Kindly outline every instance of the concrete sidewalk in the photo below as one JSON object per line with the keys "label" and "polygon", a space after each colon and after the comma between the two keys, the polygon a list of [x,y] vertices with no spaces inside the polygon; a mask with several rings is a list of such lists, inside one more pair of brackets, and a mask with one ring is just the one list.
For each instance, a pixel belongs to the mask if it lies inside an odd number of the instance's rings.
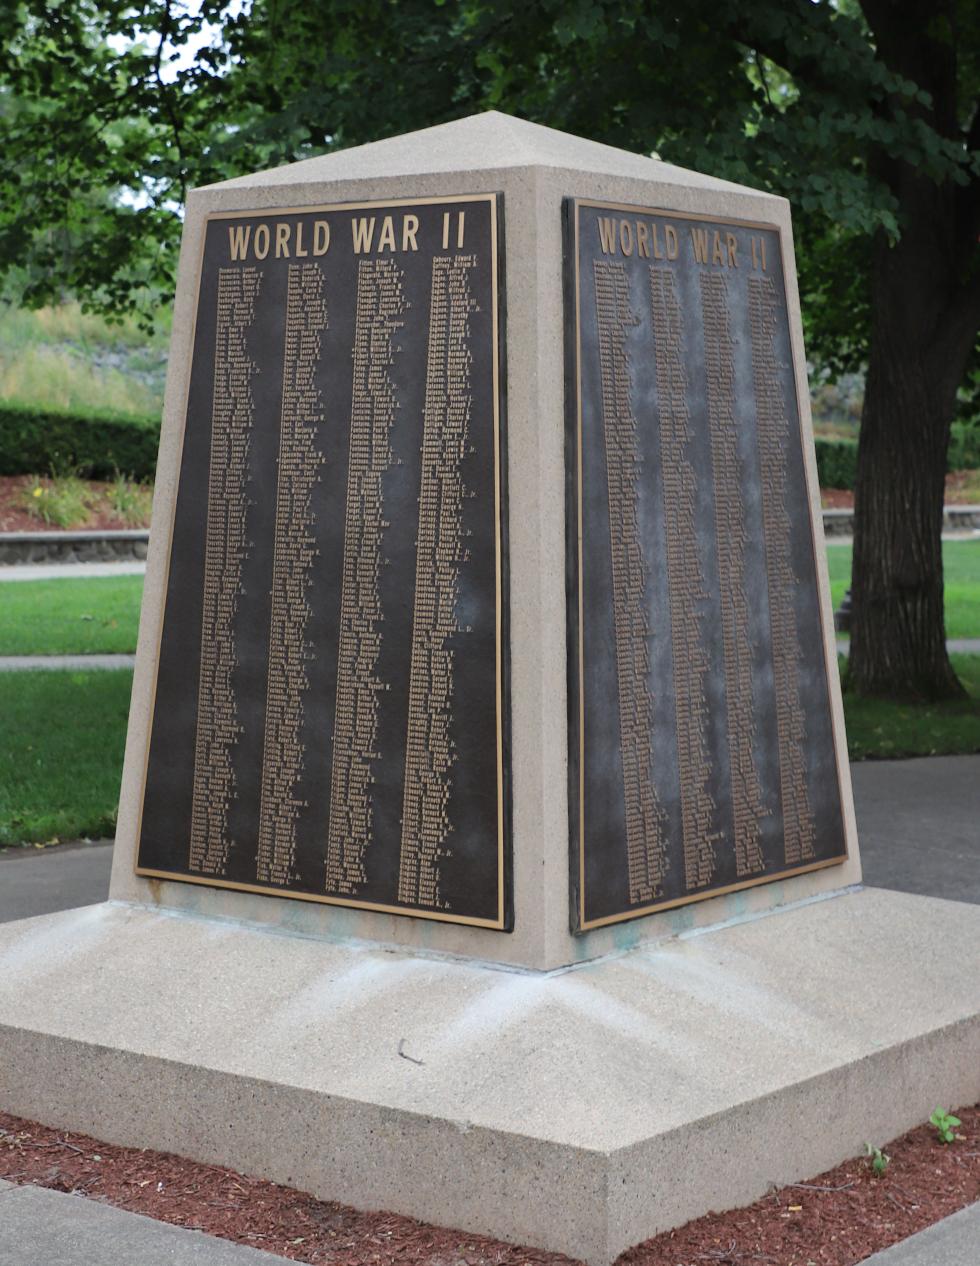
{"label": "concrete sidewalk", "polygon": [[[851,766],[865,885],[980,904],[980,755],[856,763]],[[112,844],[67,845],[50,850],[12,850],[0,855],[0,923],[101,901],[107,898]]]}
{"label": "concrete sidewalk", "polygon": [[980,1259],[980,1202],[970,1206],[899,1243],[866,1259],[862,1266],[976,1266]]}
{"label": "concrete sidewalk", "polygon": [[12,849],[0,855],[0,923],[104,901],[107,897],[112,855],[112,842],[102,841],[89,844],[81,843],[57,846],[51,849]]}
{"label": "concrete sidewalk", "polygon": [[858,762],[851,766],[864,884],[980,905],[980,755]]}
{"label": "concrete sidewalk", "polygon": [[[980,653],[980,639],[974,638],[949,638],[946,643],[948,653],[976,654]],[[836,642],[838,653],[844,655],[849,655],[850,637],[839,637]]]}
{"label": "concrete sidewalk", "polygon": [[[980,755],[856,764],[852,769],[866,884],[980,904]],[[261,1266],[286,1260],[117,1210],[96,1201],[35,1188],[5,1188],[0,1182],[0,1266],[184,1266]],[[108,841],[44,851],[13,851],[0,855],[0,922],[104,900],[107,894],[112,848]],[[980,1261],[980,1206],[974,1206],[868,1260],[868,1266],[973,1266]]]}
{"label": "concrete sidewalk", "polygon": [[0,582],[8,581],[13,582],[70,578],[75,579],[127,575],[144,575],[146,570],[146,562],[125,560],[117,562],[22,564],[0,565]]}
{"label": "concrete sidewalk", "polygon": [[0,1182],[0,1266],[276,1266],[287,1259],[124,1211],[85,1197],[29,1186],[21,1186]]}
{"label": "concrete sidewalk", "polygon": [[10,656],[0,656],[0,672],[49,670],[62,671],[80,671],[132,669],[135,664],[135,654],[88,654],[80,655]]}
{"label": "concrete sidewalk", "polygon": [[947,640],[947,651],[952,654],[956,653],[973,654],[980,653],[980,639],[966,638],[951,638]]}

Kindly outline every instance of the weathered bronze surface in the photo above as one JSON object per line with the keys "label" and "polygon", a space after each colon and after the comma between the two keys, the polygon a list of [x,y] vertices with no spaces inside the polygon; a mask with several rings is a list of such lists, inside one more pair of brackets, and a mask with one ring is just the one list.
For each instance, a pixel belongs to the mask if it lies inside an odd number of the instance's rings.
{"label": "weathered bronze surface", "polygon": [[846,850],[779,234],[777,228],[568,199],[565,206],[569,531],[571,898],[573,930],[582,930],[842,861]]}
{"label": "weathered bronze surface", "polygon": [[142,815],[138,873],[506,929],[511,919],[505,755],[507,743],[500,198],[482,196],[211,216],[207,225]]}

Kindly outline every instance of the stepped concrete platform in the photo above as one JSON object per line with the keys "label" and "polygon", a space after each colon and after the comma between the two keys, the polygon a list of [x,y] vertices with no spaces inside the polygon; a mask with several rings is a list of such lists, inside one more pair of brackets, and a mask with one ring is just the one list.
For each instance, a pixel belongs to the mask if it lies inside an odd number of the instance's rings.
{"label": "stepped concrete platform", "polygon": [[710,1210],[751,1202],[772,1184],[805,1179],[859,1152],[866,1138],[891,1138],[925,1118],[936,1102],[967,1102],[980,1094],[980,911],[974,905],[861,889],[651,945],[569,969],[541,974],[369,945],[333,943],[225,920],[109,903],[0,926],[0,1108],[114,1142],[156,1148],[243,1170],[366,1209],[383,1208],[604,1263],[635,1242]]}

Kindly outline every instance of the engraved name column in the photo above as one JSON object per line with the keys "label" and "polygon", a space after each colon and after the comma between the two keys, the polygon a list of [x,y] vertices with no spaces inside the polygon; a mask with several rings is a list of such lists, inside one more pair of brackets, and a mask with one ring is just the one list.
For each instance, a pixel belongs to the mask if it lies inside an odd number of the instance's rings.
{"label": "engraved name column", "polygon": [[316,445],[317,429],[322,420],[322,404],[314,378],[320,355],[320,336],[327,324],[323,274],[317,264],[288,265],[282,401],[278,460],[265,726],[258,833],[257,874],[260,883],[286,884],[290,878],[295,856],[297,819],[304,805],[297,791],[304,769],[302,734],[305,695],[309,687],[305,666],[312,652],[305,633],[311,610],[307,596],[315,550],[311,496],[323,458]]}
{"label": "engraved name column", "polygon": [[752,277],[749,282],[749,309],[752,338],[752,365],[755,393],[772,641],[785,857],[786,866],[802,864],[812,858],[815,827],[807,783],[805,712],[801,696],[800,645],[796,614],[796,577],[792,566],[790,550],[792,520],[787,498],[787,454],[790,442],[790,426],[774,349],[777,320],[777,292],[771,278]]}
{"label": "engraved name column", "polygon": [[652,740],[654,706],[649,685],[649,664],[646,577],[637,512],[639,465],[637,423],[632,409],[627,332],[638,323],[630,307],[628,281],[624,265],[595,260],[594,266],[597,325],[601,374],[603,432],[606,461],[620,730],[623,767],[629,899],[633,904],[650,900],[661,893],[666,866],[663,815],[654,785]]}
{"label": "engraved name column", "polygon": [[233,678],[237,660],[235,648],[235,621],[242,584],[242,566],[247,554],[247,488],[249,452],[254,410],[251,381],[257,369],[247,350],[247,335],[253,323],[262,274],[256,268],[223,268],[218,269],[217,302],[201,643],[189,856],[189,869],[208,875],[223,875],[232,843],[228,830],[229,811],[236,794],[233,754],[240,730]]}
{"label": "engraved name column", "polygon": [[390,372],[395,352],[392,339],[405,323],[400,319],[407,306],[402,287],[403,271],[393,260],[359,260],[353,359],[353,386],[346,508],[330,809],[325,875],[326,892],[352,894],[366,881],[365,856],[372,839],[372,788],[377,751],[379,696],[387,688],[375,672],[381,646],[383,614],[379,586],[384,531],[390,526],[383,516],[382,477],[392,463],[390,436],[398,405]]}
{"label": "engraved name column", "polygon": [[707,738],[708,724],[706,689],[709,661],[702,637],[700,605],[707,596],[699,552],[696,519],[697,477],[688,453],[692,435],[687,399],[688,386],[682,352],[683,320],[672,273],[666,269],[650,267],[649,276],[655,347],[669,596],[685,880],[688,892],[711,882],[715,868],[712,827],[715,805],[709,786],[712,770]]}
{"label": "engraved name column", "polygon": [[414,611],[398,896],[401,902],[448,909],[440,884],[439,864],[452,831],[450,804],[454,758],[452,737],[454,672],[452,640],[460,630],[457,620],[458,574],[462,553],[461,507],[466,492],[460,467],[467,452],[472,395],[470,384],[470,317],[476,306],[468,276],[476,266],[475,255],[436,256],[432,261],[430,321],[423,428]]}
{"label": "engraved name column", "polygon": [[705,272],[700,275],[715,516],[726,695],[727,729],[732,792],[732,810],[736,872],[739,878],[762,871],[766,867],[760,841],[760,823],[766,812],[754,752],[756,733],[753,699],[752,657],[753,653],[745,559],[747,536],[742,488],[744,476],[738,452],[735,418],[734,351],[730,327],[728,285],[722,274]]}

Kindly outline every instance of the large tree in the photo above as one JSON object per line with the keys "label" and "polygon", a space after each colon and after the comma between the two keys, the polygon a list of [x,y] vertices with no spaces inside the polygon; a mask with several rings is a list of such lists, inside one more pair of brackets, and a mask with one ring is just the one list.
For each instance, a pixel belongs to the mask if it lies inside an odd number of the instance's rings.
{"label": "large tree", "polygon": [[[249,8],[208,0],[190,13],[176,1],[48,3],[12,4],[0,83],[22,104],[20,117],[1,123],[6,165],[0,216],[0,264],[40,249],[46,230],[69,217],[78,192],[94,179],[122,191],[67,281],[109,307],[133,301],[149,265],[155,279],[171,276],[178,204],[185,186],[495,107],[611,143],[784,193],[795,203],[808,336],[818,361],[833,369],[868,366],[857,493],[851,686],[861,692],[943,697],[959,690],[945,651],[940,534],[948,427],[980,324],[980,126],[976,98],[980,17],[970,0],[637,0],[255,0]],[[195,61],[171,61],[190,41],[201,49]]]}

